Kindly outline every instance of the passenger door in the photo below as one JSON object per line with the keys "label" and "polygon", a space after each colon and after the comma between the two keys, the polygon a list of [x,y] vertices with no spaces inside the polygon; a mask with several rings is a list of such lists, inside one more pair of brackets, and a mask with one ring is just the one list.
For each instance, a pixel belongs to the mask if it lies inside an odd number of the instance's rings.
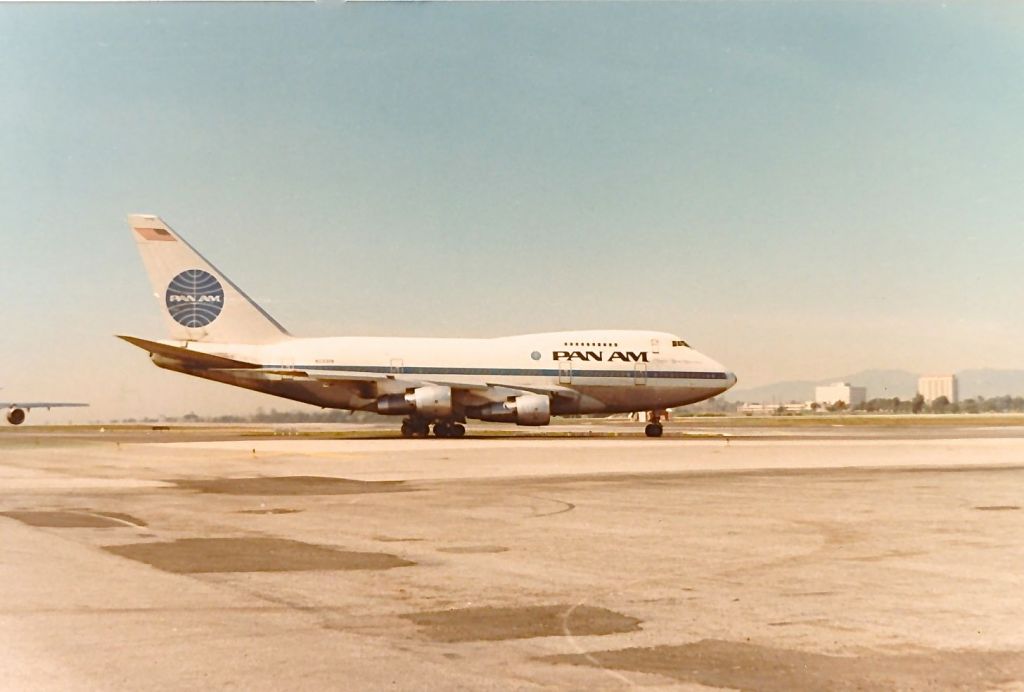
{"label": "passenger door", "polygon": [[635,385],[647,385],[647,364],[642,362],[635,363],[634,374],[634,381]]}

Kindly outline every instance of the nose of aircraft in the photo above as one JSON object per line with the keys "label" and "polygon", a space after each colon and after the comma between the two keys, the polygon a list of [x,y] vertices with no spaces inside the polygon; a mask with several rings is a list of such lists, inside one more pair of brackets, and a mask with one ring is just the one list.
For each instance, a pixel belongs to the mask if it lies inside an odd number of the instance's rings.
{"label": "nose of aircraft", "polygon": [[708,358],[714,368],[718,372],[724,372],[726,376],[724,382],[721,382],[721,389],[719,393],[725,392],[736,384],[738,380],[734,372],[733,372],[720,363],[710,358]]}
{"label": "nose of aircraft", "polygon": [[725,388],[721,391],[725,392],[731,389],[734,384],[736,384],[737,379],[735,373],[731,373],[726,370],[725,377]]}
{"label": "nose of aircraft", "polygon": [[738,379],[734,372],[731,371],[723,365],[708,356],[704,354],[700,354],[702,358],[706,361],[707,366],[717,372],[724,372],[726,376],[725,380],[716,382],[716,386],[720,386],[720,391],[717,393],[723,393],[732,387],[737,383]]}
{"label": "nose of aircraft", "polygon": [[720,372],[724,372],[726,376],[725,381],[720,381],[718,394],[724,393],[736,384],[737,378],[735,374],[719,364]]}

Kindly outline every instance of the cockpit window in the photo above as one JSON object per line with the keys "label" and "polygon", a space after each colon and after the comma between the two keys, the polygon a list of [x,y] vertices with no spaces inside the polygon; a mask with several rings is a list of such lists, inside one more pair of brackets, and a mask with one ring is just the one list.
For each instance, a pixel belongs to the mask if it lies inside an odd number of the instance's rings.
{"label": "cockpit window", "polygon": [[686,341],[682,340],[673,340],[672,342],[672,346],[675,347],[684,347],[689,348],[689,344]]}

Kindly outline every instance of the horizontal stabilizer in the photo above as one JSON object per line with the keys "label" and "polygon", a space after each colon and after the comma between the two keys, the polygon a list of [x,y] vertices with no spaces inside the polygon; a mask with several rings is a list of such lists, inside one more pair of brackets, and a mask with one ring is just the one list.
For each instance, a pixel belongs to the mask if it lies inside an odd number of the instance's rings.
{"label": "horizontal stabilizer", "polygon": [[250,369],[259,368],[259,365],[220,356],[205,353],[185,348],[125,335],[118,335],[119,338],[148,352],[152,355],[158,355],[180,361],[191,366],[206,369]]}

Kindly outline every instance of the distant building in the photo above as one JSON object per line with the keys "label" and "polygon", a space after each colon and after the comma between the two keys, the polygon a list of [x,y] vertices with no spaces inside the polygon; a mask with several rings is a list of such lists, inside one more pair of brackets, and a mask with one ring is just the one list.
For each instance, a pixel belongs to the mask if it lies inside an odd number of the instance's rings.
{"label": "distant building", "polygon": [[935,375],[921,376],[918,381],[918,392],[928,404],[942,396],[946,397],[950,403],[958,403],[959,399],[958,384],[957,379],[955,375]]}
{"label": "distant building", "polygon": [[834,405],[841,402],[850,409],[866,401],[866,387],[852,386],[850,383],[839,382],[828,385],[815,387],[815,402],[827,406]]}

